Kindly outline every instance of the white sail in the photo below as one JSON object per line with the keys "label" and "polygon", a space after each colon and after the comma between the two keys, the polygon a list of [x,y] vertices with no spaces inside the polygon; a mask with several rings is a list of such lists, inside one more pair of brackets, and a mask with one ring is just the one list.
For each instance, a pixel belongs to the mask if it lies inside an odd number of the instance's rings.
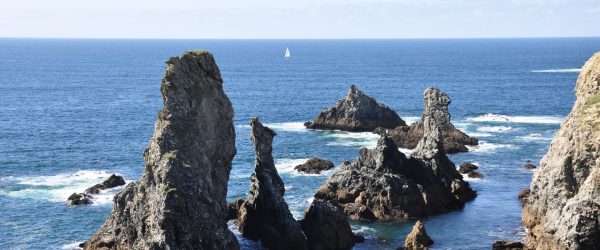
{"label": "white sail", "polygon": [[290,53],[289,48],[286,48],[285,54],[285,58],[290,58],[291,57]]}

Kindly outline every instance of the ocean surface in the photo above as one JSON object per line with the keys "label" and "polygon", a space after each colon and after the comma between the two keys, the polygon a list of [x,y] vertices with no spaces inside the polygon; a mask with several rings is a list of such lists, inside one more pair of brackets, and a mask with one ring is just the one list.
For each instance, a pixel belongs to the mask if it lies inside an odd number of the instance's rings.
{"label": "ocean surface", "polygon": [[[234,104],[237,152],[230,177],[228,200],[246,196],[254,160],[248,126],[251,116],[259,116],[261,121],[278,133],[274,140],[274,157],[286,188],[285,198],[296,218],[301,219],[315,191],[335,170],[319,175],[307,175],[294,172],[292,167],[312,157],[321,157],[336,162],[356,159],[360,147],[374,147],[379,136],[369,133],[328,132],[307,130],[301,125],[345,95],[351,84],[397,111],[401,117],[410,122],[417,120],[423,108],[422,94],[427,87],[434,86],[448,93],[453,100],[450,108],[453,123],[467,133],[480,138],[481,145],[468,152],[449,156],[455,163],[476,162],[485,176],[484,180],[467,179],[479,194],[461,210],[424,218],[428,233],[435,242],[432,249],[488,249],[495,239],[521,239],[525,233],[520,221],[521,209],[517,199],[519,191],[528,186],[533,172],[521,167],[528,159],[538,163],[574,101],[573,91],[579,69],[593,53],[600,50],[600,38],[571,38],[567,39],[461,39],[439,40],[98,40],[0,39],[0,249],[73,249],[97,230],[111,209],[112,198],[119,188],[102,193],[90,206],[69,207],[66,202],[67,196],[100,182],[114,172],[123,175],[127,181],[137,180],[144,169],[142,153],[151,136],[157,112],[162,106],[159,88],[167,59],[188,50],[207,49],[213,53],[221,70],[225,91]],[[354,231],[367,237],[365,243],[356,245],[355,249],[394,249],[402,244],[414,221],[387,223],[351,223]],[[243,248],[258,248],[258,243],[240,239]],[[292,58],[284,61],[285,47],[290,47]]]}

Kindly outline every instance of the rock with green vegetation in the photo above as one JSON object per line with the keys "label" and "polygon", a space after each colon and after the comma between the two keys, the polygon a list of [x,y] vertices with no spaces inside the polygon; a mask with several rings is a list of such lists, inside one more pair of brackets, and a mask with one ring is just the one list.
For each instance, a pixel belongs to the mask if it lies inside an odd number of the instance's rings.
{"label": "rock with green vegetation", "polygon": [[228,230],[226,222],[228,211],[226,199],[227,187],[232,160],[236,152],[235,143],[235,133],[233,123],[233,109],[230,101],[223,91],[221,75],[212,55],[205,51],[194,51],[168,59],[166,72],[161,85],[161,90],[164,106],[159,113],[149,145],[144,152],[145,167],[141,180],[129,184],[115,198],[115,203],[112,211],[100,229],[82,246],[86,249],[239,249],[239,245],[233,233]]}
{"label": "rock with green vegetation", "polygon": [[287,249],[291,250],[300,249],[298,250],[307,249],[307,242],[301,230],[300,223],[294,219],[283,197],[285,192],[284,184],[277,172],[272,155],[272,142],[276,133],[269,128],[262,125],[255,116],[251,121],[251,139],[254,145],[256,158],[255,163],[255,171],[251,176],[251,180],[250,193],[239,209],[239,217],[236,223],[243,236],[255,240],[260,240],[263,245],[270,249]]}
{"label": "rock with green vegetation", "polygon": [[592,58],[585,63],[577,80],[575,89],[576,101],[572,110],[557,133],[534,175],[530,187],[530,193],[524,204],[522,216],[523,223],[528,230],[525,240],[525,249],[600,249],[600,131],[597,126],[600,121],[600,103],[598,99],[600,92],[600,53],[596,53]]}
{"label": "rock with green vegetation", "polygon": [[359,90],[354,84],[350,86],[347,96],[337,101],[335,105],[323,111],[311,122],[306,122],[305,126],[310,129],[333,130],[338,130],[356,132],[373,132],[377,127],[389,128],[393,128],[406,125],[405,121],[401,119],[397,113],[383,104],[379,103],[373,98],[368,96]]}

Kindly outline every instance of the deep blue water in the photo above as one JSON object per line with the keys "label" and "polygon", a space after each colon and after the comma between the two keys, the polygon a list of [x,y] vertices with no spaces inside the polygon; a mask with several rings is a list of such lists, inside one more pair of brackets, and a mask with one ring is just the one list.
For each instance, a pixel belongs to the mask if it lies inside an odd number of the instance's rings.
{"label": "deep blue water", "polygon": [[[0,249],[30,249],[69,248],[93,234],[111,209],[111,197],[119,190],[113,190],[100,196],[95,205],[71,208],[64,202],[68,195],[99,182],[111,173],[123,174],[128,180],[138,180],[143,168],[142,152],[151,136],[157,112],[162,106],[159,89],[167,58],[194,49],[207,49],[213,53],[222,72],[225,91],[234,104],[238,151],[231,174],[228,199],[246,196],[254,159],[247,126],[251,116],[259,116],[261,121],[279,132],[274,143],[274,156],[287,189],[285,197],[296,218],[300,218],[317,188],[332,172],[317,176],[295,174],[289,168],[307,158],[320,157],[339,162],[356,158],[360,146],[373,147],[378,137],[368,133],[319,132],[302,129],[301,123],[312,118],[346,94],[349,85],[353,83],[366,93],[394,109],[405,119],[412,121],[422,113],[422,92],[431,85],[448,92],[453,101],[450,108],[455,125],[484,142],[471,152],[450,156],[455,163],[470,161],[478,163],[485,180],[469,180],[479,196],[462,210],[425,218],[425,224],[436,249],[488,249],[494,239],[521,239],[520,207],[516,198],[519,191],[528,186],[533,172],[520,167],[527,160],[540,161],[552,137],[574,102],[573,90],[578,69],[595,52],[600,50],[600,38],[572,38],[568,39],[464,39],[442,40],[90,40],[0,39],[0,199]],[[393,248],[401,245],[414,221],[389,223],[352,223],[354,230],[368,237],[365,243],[357,245],[356,249]],[[285,61],[282,54],[288,46],[293,59]],[[253,247],[257,244],[242,240],[243,247]]]}

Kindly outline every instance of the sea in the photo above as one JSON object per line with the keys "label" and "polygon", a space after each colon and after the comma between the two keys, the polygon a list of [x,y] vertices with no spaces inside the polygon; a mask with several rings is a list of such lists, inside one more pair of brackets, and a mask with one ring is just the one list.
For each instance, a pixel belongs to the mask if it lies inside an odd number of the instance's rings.
{"label": "sea", "polygon": [[[233,103],[237,153],[230,176],[227,200],[246,197],[254,164],[254,153],[250,139],[250,118],[254,116],[277,132],[273,153],[278,171],[285,184],[285,199],[295,219],[301,219],[315,192],[337,169],[317,175],[299,174],[292,168],[312,157],[328,159],[339,165],[343,160],[355,160],[361,147],[373,148],[378,138],[376,134],[306,130],[302,124],[346,95],[351,84],[393,109],[408,123],[418,120],[423,109],[423,92],[428,87],[436,87],[448,93],[452,100],[450,108],[454,125],[468,134],[480,138],[480,145],[469,148],[471,152],[449,155],[454,163],[472,162],[479,166],[484,179],[466,179],[478,193],[477,198],[460,210],[422,218],[428,233],[435,242],[431,249],[489,249],[495,239],[519,240],[525,236],[517,194],[529,185],[533,171],[521,167],[529,160],[537,165],[575,101],[574,86],[581,67],[594,52],[600,51],[600,38],[538,38],[534,39],[417,39],[395,40],[129,40],[107,39],[0,39],[0,249],[75,249],[98,229],[112,208],[112,199],[121,188],[107,190],[95,197],[93,205],[71,207],[65,202],[68,196],[100,182],[113,173],[121,175],[129,182],[139,180],[144,166],[142,152],[149,142],[158,111],[162,106],[160,87],[166,60],[190,50],[207,49],[213,54],[221,70],[225,91]],[[415,220],[393,222],[351,222],[353,231],[366,237],[366,242],[356,245],[354,249],[394,249],[402,245]],[[243,249],[261,249],[260,243],[242,239],[233,225],[229,226],[238,236]],[[286,47],[290,49],[291,59],[283,58]]]}

